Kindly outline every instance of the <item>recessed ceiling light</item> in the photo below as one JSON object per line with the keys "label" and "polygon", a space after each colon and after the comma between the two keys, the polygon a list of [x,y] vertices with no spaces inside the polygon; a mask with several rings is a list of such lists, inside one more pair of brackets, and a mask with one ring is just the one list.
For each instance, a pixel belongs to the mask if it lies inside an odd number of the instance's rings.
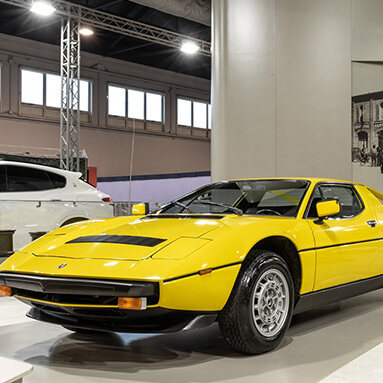
{"label": "recessed ceiling light", "polygon": [[195,42],[191,41],[184,41],[180,49],[183,52],[191,54],[196,53],[200,48]]}
{"label": "recessed ceiling light", "polygon": [[55,10],[55,9],[50,3],[41,1],[34,1],[30,10],[35,13],[40,15],[47,16],[51,15]]}
{"label": "recessed ceiling light", "polygon": [[81,27],[79,31],[80,33],[81,34],[85,36],[89,36],[94,34],[93,30],[89,29],[91,28],[85,27]]}

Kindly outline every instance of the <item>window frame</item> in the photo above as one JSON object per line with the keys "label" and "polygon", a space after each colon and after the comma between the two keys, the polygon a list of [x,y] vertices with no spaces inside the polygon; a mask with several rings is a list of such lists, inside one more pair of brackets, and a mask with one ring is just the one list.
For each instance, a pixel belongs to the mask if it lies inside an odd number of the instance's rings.
{"label": "window frame", "polygon": [[[176,100],[176,124],[177,128],[179,127],[184,128],[188,128],[192,130],[196,129],[200,131],[212,132],[211,131],[211,120],[209,119],[209,115],[211,115],[211,111],[209,114],[209,105],[210,107],[210,112],[211,110],[211,103],[208,101],[200,99],[186,97],[188,96],[177,95]],[[178,123],[178,100],[188,101],[191,102],[191,125],[183,125]],[[206,128],[204,128],[198,127],[194,125],[194,103],[200,103],[205,104],[206,108]]]}
{"label": "window frame", "polygon": [[[131,123],[133,120],[141,124],[144,130],[150,130],[148,125],[154,125],[161,126],[161,132],[163,132],[165,128],[165,112],[166,96],[165,92],[126,85],[120,83],[110,82],[106,82],[106,95],[108,96],[106,105],[107,125],[114,125],[110,123],[115,120],[118,121],[124,121],[124,128],[130,127]],[[125,93],[125,116],[120,116],[109,114],[109,87],[114,87],[124,89]],[[143,113],[144,119],[129,117],[129,90],[134,91],[143,92]],[[147,94],[152,94],[161,96],[161,121],[156,121],[147,119]]]}
{"label": "window frame", "polygon": [[312,202],[314,198],[315,193],[319,187],[324,185],[331,186],[341,186],[346,187],[353,190],[351,191],[353,191],[360,202],[362,207],[358,214],[352,216],[346,217],[330,217],[327,219],[332,220],[346,220],[353,219],[357,217],[362,214],[365,210],[365,204],[362,198],[356,189],[354,184],[350,183],[336,182],[328,182],[324,181],[326,182],[320,182],[316,184],[312,192],[309,200],[306,206],[305,211],[303,217],[305,219],[311,220],[315,220],[319,218],[317,217],[308,217],[308,214],[310,210]]}
{"label": "window frame", "polygon": [[[19,103],[19,114],[21,115],[46,118],[55,119],[60,119],[60,107],[48,106],[46,105],[47,93],[46,87],[47,83],[47,75],[53,75],[61,77],[59,73],[49,70],[42,69],[38,69],[31,67],[23,66],[19,66],[19,95],[18,99]],[[43,104],[38,104],[28,103],[22,102],[21,95],[22,97],[22,70],[28,71],[35,72],[43,74]],[[92,123],[93,115],[93,98],[94,80],[90,78],[85,77],[81,77],[79,81],[85,81],[89,83],[88,90],[88,111],[80,111],[80,118],[81,123]],[[34,113],[28,112],[30,109],[35,110],[41,110],[41,116],[38,116]]]}

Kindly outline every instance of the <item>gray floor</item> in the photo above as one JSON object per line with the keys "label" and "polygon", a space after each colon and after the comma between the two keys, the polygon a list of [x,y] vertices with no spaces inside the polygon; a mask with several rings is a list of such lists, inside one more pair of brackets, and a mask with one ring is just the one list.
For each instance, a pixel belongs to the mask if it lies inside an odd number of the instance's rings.
{"label": "gray floor", "polygon": [[[204,330],[164,335],[110,334],[102,336],[89,336],[74,334],[60,327],[29,320],[23,316],[28,308],[13,298],[0,297],[0,356],[27,362],[34,366],[34,372],[24,379],[24,383],[41,382],[59,383],[64,382],[156,382],[160,383],[219,382],[318,382],[332,374],[336,377],[331,382],[349,381],[335,372],[369,351],[383,342],[383,292],[381,290],[303,314],[295,317],[286,338],[278,349],[268,354],[259,356],[246,356],[235,353],[226,345],[216,325]],[[366,377],[355,381],[370,381]]]}

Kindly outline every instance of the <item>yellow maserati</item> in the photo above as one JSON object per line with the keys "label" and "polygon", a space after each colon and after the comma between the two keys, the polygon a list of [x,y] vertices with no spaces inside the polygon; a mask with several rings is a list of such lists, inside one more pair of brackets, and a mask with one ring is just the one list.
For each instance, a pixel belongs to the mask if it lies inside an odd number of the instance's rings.
{"label": "yellow maserati", "polygon": [[61,325],[73,331],[160,332],[197,329],[218,321],[222,334],[233,348],[243,353],[258,354],[272,350],[280,343],[288,328],[293,314],[335,301],[383,287],[383,194],[357,183],[310,178],[282,179],[249,179],[220,182],[205,186],[167,204],[154,213],[148,214],[142,205],[133,206],[134,216],[76,223],[56,230],[35,241],[8,258],[0,267],[0,294],[14,296],[32,307],[27,316],[42,321]]}

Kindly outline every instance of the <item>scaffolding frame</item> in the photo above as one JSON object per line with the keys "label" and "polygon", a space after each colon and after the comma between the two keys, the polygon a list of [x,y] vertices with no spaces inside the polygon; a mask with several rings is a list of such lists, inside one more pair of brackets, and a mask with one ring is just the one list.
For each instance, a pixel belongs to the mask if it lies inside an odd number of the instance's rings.
{"label": "scaffolding frame", "polygon": [[[69,17],[79,20],[81,24],[98,28],[159,44],[175,48],[180,49],[185,40],[194,42],[200,47],[199,54],[211,56],[211,43],[203,40],[184,35],[161,28],[152,26],[122,17],[68,2],[63,0],[53,0],[52,4],[55,8],[55,14],[64,17]],[[0,2],[28,9],[30,9],[32,4],[32,0],[0,0]]]}
{"label": "scaffolding frame", "polygon": [[61,96],[60,121],[60,167],[64,169],[74,171],[79,171],[80,165],[80,35],[79,31],[80,27],[80,23],[79,19],[68,17],[63,17],[61,21]]}
{"label": "scaffolding frame", "polygon": [[[61,16],[61,97],[60,120],[60,167],[67,170],[79,171],[80,161],[80,35],[80,25],[90,26],[170,47],[180,49],[185,40],[193,42],[199,46],[199,54],[211,56],[211,46],[209,42],[141,23],[136,21],[62,0],[53,0],[52,4],[55,8],[55,15]],[[32,0],[0,0],[0,2],[28,9],[32,8]]]}

